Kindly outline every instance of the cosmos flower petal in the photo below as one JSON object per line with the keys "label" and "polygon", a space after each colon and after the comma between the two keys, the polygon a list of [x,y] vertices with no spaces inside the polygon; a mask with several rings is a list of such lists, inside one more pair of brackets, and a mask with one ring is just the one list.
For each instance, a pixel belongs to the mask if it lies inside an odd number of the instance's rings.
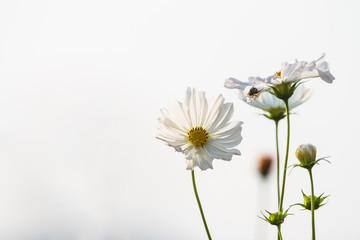
{"label": "cosmos flower petal", "polygon": [[208,102],[205,96],[205,92],[202,92],[201,96],[201,100],[198,106],[199,116],[199,123],[198,121],[199,126],[203,126],[208,114]]}
{"label": "cosmos flower petal", "polygon": [[221,145],[214,142],[212,143],[210,143],[205,147],[210,154],[214,156],[218,156],[216,158],[229,161],[231,160],[233,155],[239,155],[241,154],[239,150],[237,149],[228,149]]}
{"label": "cosmos flower petal", "polygon": [[174,147],[176,151],[181,152],[182,152],[182,146],[184,146],[186,144],[187,140],[185,139],[177,139],[169,138],[165,136],[161,135],[159,135],[155,138],[162,140],[166,142],[168,146],[173,147]]}
{"label": "cosmos flower petal", "polygon": [[162,124],[160,124],[159,127],[159,129],[163,129],[163,131],[159,131],[159,132],[156,137],[157,138],[166,142],[167,142],[168,145],[171,146],[175,147],[180,146],[187,143],[187,136],[181,133],[172,131],[172,129],[171,128],[167,128],[166,125]]}
{"label": "cosmos flower petal", "polygon": [[295,63],[291,64],[287,62],[282,63],[281,73],[281,77],[285,78],[291,75],[294,70],[295,69],[296,69],[298,65],[298,61],[296,60],[295,59]]}
{"label": "cosmos flower petal", "polygon": [[303,85],[299,85],[292,96],[289,100],[289,106],[290,110],[291,110],[302,104],[308,100],[311,97],[312,93],[311,89],[303,87]]}
{"label": "cosmos flower petal", "polygon": [[211,142],[215,140],[218,143],[222,144],[226,144],[226,147],[234,147],[238,145],[241,142],[242,138],[241,133],[242,129],[242,125],[241,127],[242,122],[235,122],[236,124],[229,123],[234,126],[231,127],[233,128],[228,128],[228,130],[223,132],[220,134],[211,136],[209,142]]}
{"label": "cosmos flower petal", "polygon": [[209,110],[206,119],[203,124],[204,126],[204,128],[209,129],[212,123],[214,123],[218,117],[221,107],[224,103],[225,100],[221,94],[220,93],[217,97],[213,98],[209,101]]}
{"label": "cosmos flower petal", "polygon": [[184,129],[186,128],[178,126],[174,121],[169,118],[165,117],[161,119],[162,124],[164,124],[167,128],[168,130],[177,134],[179,134],[185,136],[187,135],[184,133]]}
{"label": "cosmos flower petal", "polygon": [[244,90],[246,86],[250,86],[253,84],[250,82],[243,82],[238,80],[234,78],[228,78],[225,80],[224,87],[231,89],[237,88],[238,89]]}
{"label": "cosmos flower petal", "polygon": [[262,83],[266,82],[266,79],[262,78],[258,76],[250,76],[248,79],[248,80],[251,84],[251,86],[254,85],[262,84]]}
{"label": "cosmos flower petal", "polygon": [[213,122],[208,124],[207,126],[209,130],[210,131],[212,131],[216,132],[218,128],[222,126],[223,124],[228,122],[231,118],[233,115],[234,110],[233,108],[233,104],[231,103],[224,103],[219,109],[219,111],[217,117]]}
{"label": "cosmos flower petal", "polygon": [[221,145],[226,149],[235,147],[241,142],[242,138],[240,133],[238,133],[233,135],[228,137],[228,138],[221,139],[217,139],[217,141],[216,142]]}
{"label": "cosmos flower petal", "polygon": [[177,101],[172,101],[167,107],[160,110],[161,114],[158,121],[163,122],[165,118],[166,119],[171,119],[177,127],[183,131],[185,130],[183,129],[189,129],[191,125],[191,123],[187,107],[182,103]]}
{"label": "cosmos flower petal", "polygon": [[236,131],[241,131],[242,129],[241,124],[242,126],[243,122],[237,121],[231,121],[233,122],[229,122],[223,125],[211,134],[211,138],[216,139],[220,139],[226,137],[231,134],[238,132]]}
{"label": "cosmos flower petal", "polygon": [[[209,145],[206,145],[206,147],[204,147],[209,154],[215,158],[220,159],[224,159],[224,153],[224,152],[219,150],[215,147],[214,148],[211,144],[207,144]],[[230,157],[227,155],[226,156],[225,159],[227,159]],[[227,153],[226,151],[225,154],[228,154]]]}
{"label": "cosmos flower petal", "polygon": [[259,108],[267,112],[271,111],[273,109],[280,108],[285,109],[285,105],[282,100],[279,99],[272,94],[268,92],[264,92],[254,101],[253,101],[251,105],[255,107]]}
{"label": "cosmos flower petal", "polygon": [[160,125],[159,123],[158,129],[164,129],[157,134],[168,138],[169,139],[180,139],[187,138],[187,135],[186,135],[182,132],[174,128],[168,127],[168,125],[161,123]]}
{"label": "cosmos flower petal", "polygon": [[189,106],[188,104],[189,109],[192,126],[201,126],[207,114],[208,109],[208,105],[207,101],[205,97],[205,93],[203,92],[198,92],[197,89],[193,89],[189,101]]}
{"label": "cosmos flower petal", "polygon": [[329,71],[323,71],[319,69],[317,69],[319,76],[321,79],[328,83],[332,83],[335,78]]}
{"label": "cosmos flower petal", "polygon": [[193,154],[191,159],[186,158],[187,166],[186,170],[190,170],[197,166],[202,170],[211,169],[213,169],[212,160],[213,162],[213,157],[211,157],[207,151],[206,152],[204,148],[200,148],[195,151],[193,151]]}

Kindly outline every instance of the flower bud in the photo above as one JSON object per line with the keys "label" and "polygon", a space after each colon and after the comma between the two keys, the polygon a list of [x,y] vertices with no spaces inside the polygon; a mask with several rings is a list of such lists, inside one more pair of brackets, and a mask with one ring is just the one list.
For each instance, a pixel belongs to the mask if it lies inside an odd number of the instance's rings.
{"label": "flower bud", "polygon": [[[306,196],[302,190],[303,197],[304,199],[304,203],[302,204],[299,203],[295,205],[297,205],[302,206],[304,209],[311,210],[311,195]],[[318,209],[319,208],[324,205],[326,204],[324,203],[323,205],[322,202],[329,196],[321,197],[324,195],[322,194],[318,197],[314,196],[314,210]]]}
{"label": "flower bud", "polygon": [[266,110],[268,112],[268,116],[267,114],[263,114],[263,116],[267,117],[267,118],[272,120],[277,121],[277,122],[286,117],[286,112],[285,108],[284,108],[280,106],[276,107],[277,108],[273,107],[269,108]]}
{"label": "flower bud", "polygon": [[274,212],[276,213],[271,213],[268,218],[269,218],[269,223],[271,223],[273,225],[279,225],[283,223],[284,221],[284,220],[283,216],[281,212]]}
{"label": "flower bud", "polygon": [[310,144],[305,144],[307,145],[302,144],[296,149],[295,154],[300,163],[301,167],[308,168],[306,169],[311,169],[316,162],[316,148],[314,145]]}
{"label": "flower bud", "polygon": [[290,208],[284,212],[284,213],[280,211],[279,212],[271,213],[269,211],[265,210],[269,215],[267,218],[263,213],[261,214],[265,217],[262,219],[268,222],[272,225],[276,225],[277,226],[281,225],[284,221],[288,214],[287,213]]}

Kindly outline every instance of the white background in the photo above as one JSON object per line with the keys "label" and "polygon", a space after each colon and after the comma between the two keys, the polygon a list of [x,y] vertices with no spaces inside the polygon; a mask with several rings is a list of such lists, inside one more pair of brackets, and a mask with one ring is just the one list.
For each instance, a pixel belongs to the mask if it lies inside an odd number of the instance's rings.
{"label": "white background", "polygon": [[[276,239],[276,228],[259,219],[260,210],[276,211],[276,191],[274,170],[265,183],[256,172],[256,159],[262,154],[274,154],[274,127],[272,122],[259,115],[259,111],[237,99],[237,91],[223,88],[224,78],[231,77],[245,80],[252,75],[266,76],[279,70],[283,61],[305,60],[310,61],[318,58],[324,51],[336,79],[332,85],[313,78],[306,85],[314,89],[312,98],[296,110],[297,114],[292,115],[292,129],[289,164],[297,163],[293,153],[298,144],[311,142],[318,147],[318,157],[330,156],[331,164],[324,163],[314,168],[315,194],[331,194],[327,205],[316,212],[317,239],[360,239],[358,228],[360,167],[359,155],[360,113],[359,102],[360,4],[356,1],[264,1],[174,1],[164,0],[144,1],[72,1],[0,1],[0,240],[91,240],[104,239],[145,240],[207,239],[192,189],[190,171],[186,171],[184,157],[155,138],[159,110],[174,99],[182,100],[187,87],[196,87],[206,92],[209,98],[220,93],[229,101],[234,102],[235,112],[234,119],[243,121],[243,140],[239,146],[242,155],[229,162],[214,160],[214,170],[201,171],[196,168],[197,186],[213,239]],[[284,239],[310,239],[310,213],[294,208],[282,227]],[[284,206],[302,201],[301,188],[309,194],[309,181],[305,169],[294,169],[288,177]],[[280,123],[281,153],[284,157],[285,121]]]}

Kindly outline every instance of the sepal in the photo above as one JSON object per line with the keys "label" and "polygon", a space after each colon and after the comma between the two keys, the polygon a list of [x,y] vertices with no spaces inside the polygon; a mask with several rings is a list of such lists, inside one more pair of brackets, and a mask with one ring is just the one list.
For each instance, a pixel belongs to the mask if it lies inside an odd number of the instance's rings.
{"label": "sepal", "polygon": [[[294,204],[300,206],[304,208],[303,210],[310,210],[311,212],[311,195],[308,195],[308,196],[301,190],[303,195],[304,201],[304,203],[300,203]],[[331,195],[328,195],[324,197],[321,197],[325,194],[323,192],[321,195],[317,197],[315,195],[314,206],[314,210],[316,210],[321,207],[325,205],[327,203],[323,203],[324,200],[330,196]]]}
{"label": "sepal", "polygon": [[299,80],[298,81],[292,82],[285,82],[271,86],[270,87],[272,91],[268,91],[272,94],[276,96],[276,97],[285,101],[289,101],[288,100],[294,93],[297,87],[301,84]]}
{"label": "sepal", "polygon": [[269,216],[265,216],[265,214],[261,212],[264,218],[260,217],[258,218],[264,219],[262,220],[266,221],[272,225],[280,226],[284,221],[287,216],[290,215],[294,215],[292,214],[288,214],[288,210],[292,207],[290,206],[284,213],[280,211],[272,213],[266,210],[265,211],[268,215]]}

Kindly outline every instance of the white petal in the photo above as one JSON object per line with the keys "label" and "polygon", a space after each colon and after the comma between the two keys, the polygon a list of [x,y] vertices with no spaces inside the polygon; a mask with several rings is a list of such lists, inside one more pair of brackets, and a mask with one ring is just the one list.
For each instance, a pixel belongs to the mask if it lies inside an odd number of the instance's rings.
{"label": "white petal", "polygon": [[187,162],[187,169],[194,169],[195,166],[198,166],[201,170],[205,170],[209,168],[211,169],[213,168],[212,163],[213,158],[201,147],[194,147],[191,151],[191,158],[186,158]]}
{"label": "white petal", "polygon": [[225,100],[221,94],[218,95],[218,96],[211,99],[210,98],[209,105],[209,109],[208,114],[205,121],[204,120],[203,127],[208,131],[211,125],[211,124],[215,122],[217,118],[220,111],[221,107],[224,103]]}
{"label": "white petal", "polygon": [[303,85],[299,85],[296,89],[294,93],[289,100],[289,108],[292,109],[293,109],[298,106],[305,102],[311,97],[312,93],[310,89],[308,88],[303,87]]}
{"label": "white petal", "polygon": [[319,75],[321,79],[328,83],[332,83],[335,78],[329,71],[322,71],[319,69],[317,69]]}
{"label": "white petal", "polygon": [[222,105],[221,104],[217,118],[211,124],[210,122],[208,126],[207,124],[207,128],[209,132],[216,132],[218,128],[220,128],[229,121],[232,116],[234,111],[232,103],[226,103]]}
{"label": "white petal", "polygon": [[208,144],[205,147],[209,153],[217,159],[220,159],[229,161],[231,160],[233,155],[240,155],[240,151],[237,149],[227,149],[222,146],[222,145],[214,143]]}
{"label": "white petal", "polygon": [[243,82],[238,80],[234,78],[229,78],[225,80],[224,87],[231,89],[237,88],[238,89],[244,90],[245,87],[250,86],[253,84],[250,82]]}
{"label": "white petal", "polygon": [[248,79],[248,81],[252,84],[248,86],[255,86],[260,84],[265,83],[266,79],[262,78],[258,76],[254,77],[255,76],[250,76]]}
{"label": "white petal", "polygon": [[178,127],[180,129],[183,131],[188,131],[190,127],[190,122],[188,110],[186,106],[182,103],[177,101],[173,101],[165,108],[161,109],[161,114],[159,118],[159,121],[161,121],[165,118],[171,119]]}
{"label": "white petal", "polygon": [[201,91],[200,92],[196,89],[193,89],[192,94],[188,93],[190,94],[190,96],[186,96],[187,105],[189,108],[189,117],[191,121],[191,126],[194,127],[202,126],[203,122],[204,122],[207,115],[208,108],[208,104],[206,99],[205,96],[205,92]]}
{"label": "white petal", "polygon": [[227,127],[223,128],[225,129],[220,129],[221,132],[217,132],[216,134],[212,135],[209,136],[209,143],[213,143],[214,142],[218,144],[226,144],[226,147],[234,147],[238,145],[241,142],[242,138],[241,134],[242,128],[242,122],[230,122]]}

